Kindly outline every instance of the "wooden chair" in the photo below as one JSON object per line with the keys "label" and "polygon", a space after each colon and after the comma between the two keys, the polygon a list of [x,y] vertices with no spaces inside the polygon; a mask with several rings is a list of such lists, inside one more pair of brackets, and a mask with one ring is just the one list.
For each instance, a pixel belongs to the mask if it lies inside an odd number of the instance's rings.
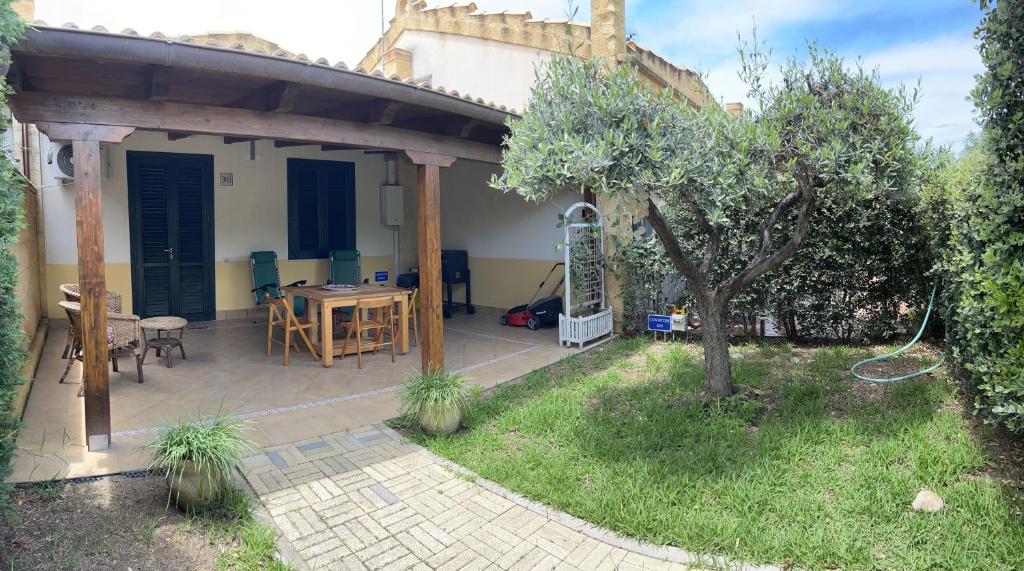
{"label": "wooden chair", "polygon": [[[290,349],[293,345],[297,352],[300,348],[292,336],[293,332],[297,332],[315,361],[319,360],[319,356],[306,332],[310,329],[316,327],[316,323],[310,321],[305,317],[300,318],[296,316],[292,305],[286,297],[275,298],[268,294],[264,301],[268,306],[267,345],[267,358],[271,356],[273,343],[283,344],[284,348],[284,366],[288,366]],[[284,341],[279,341],[273,338],[273,331],[275,326],[282,327],[284,334]]]}
{"label": "wooden chair", "polygon": [[[358,367],[362,369],[362,353],[364,349],[372,349],[375,354],[384,346],[390,346],[392,362],[395,362],[395,351],[394,334],[389,335],[389,340],[384,342],[384,333],[394,333],[394,304],[393,297],[386,297],[362,299],[357,302],[352,320],[341,325],[346,331],[342,352],[342,359],[347,352],[350,340],[355,335],[355,341]],[[364,332],[372,334],[373,341],[364,347],[362,340]]]}
{"label": "wooden chair", "polygon": [[[139,316],[107,312],[107,338],[109,357],[112,363],[114,372],[118,372],[118,351],[131,350],[136,359],[138,382],[144,383],[142,364],[142,344],[139,324],[140,320]],[[59,382],[63,384],[75,360],[81,361],[81,308],[78,302],[61,301],[57,304],[65,311],[69,319],[69,328],[74,332],[72,345],[67,356],[67,365]],[[83,395],[84,385],[79,388],[78,397]]]}
{"label": "wooden chair", "polygon": [[[414,287],[409,297],[408,308],[410,315],[410,320],[413,336],[412,344],[418,346],[419,342],[418,323],[418,313],[416,305],[418,301],[419,289]],[[393,329],[389,334],[397,337],[397,333],[401,325],[401,315],[395,310]]]}
{"label": "wooden chair", "polygon": [[[80,285],[76,283],[70,283],[66,284],[62,284],[58,287],[67,302],[80,302]],[[106,291],[107,305],[107,312],[115,314],[121,314],[122,308],[122,298],[120,294]],[[62,359],[67,359],[69,352],[75,344],[73,328],[69,327],[65,348],[62,354]]]}

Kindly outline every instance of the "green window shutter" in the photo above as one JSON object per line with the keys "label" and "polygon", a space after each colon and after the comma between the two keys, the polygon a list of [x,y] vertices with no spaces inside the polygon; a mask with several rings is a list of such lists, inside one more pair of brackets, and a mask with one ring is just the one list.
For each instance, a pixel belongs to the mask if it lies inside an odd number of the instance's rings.
{"label": "green window shutter", "polygon": [[170,284],[171,280],[167,250],[170,246],[168,241],[170,218],[168,207],[169,173],[165,164],[159,164],[133,163],[138,183],[138,203],[141,232],[141,261],[142,283],[145,293],[141,309],[142,315],[168,315],[170,311]]}
{"label": "green window shutter", "polygon": [[336,163],[334,167],[328,169],[326,180],[327,189],[326,196],[327,240],[325,246],[325,256],[330,250],[347,249],[355,249],[355,198],[354,165],[350,163]]}
{"label": "green window shutter", "polygon": [[320,208],[318,194],[317,173],[315,169],[301,161],[294,159],[288,159],[288,209],[289,231],[289,259],[311,259],[320,257],[320,239],[319,235],[320,219]]}
{"label": "green window shutter", "polygon": [[205,250],[208,240],[206,234],[209,230],[204,222],[204,186],[212,177],[202,162],[188,161],[177,161],[176,170],[177,193],[178,245],[176,255],[178,265],[179,315],[191,319],[200,319],[204,316],[213,313],[208,305],[210,297],[207,293],[206,283],[212,283],[212,276],[208,276],[207,257]]}
{"label": "green window shutter", "polygon": [[300,159],[288,159],[288,199],[289,259],[305,259],[326,258],[331,249],[355,249],[355,184],[354,163]]}

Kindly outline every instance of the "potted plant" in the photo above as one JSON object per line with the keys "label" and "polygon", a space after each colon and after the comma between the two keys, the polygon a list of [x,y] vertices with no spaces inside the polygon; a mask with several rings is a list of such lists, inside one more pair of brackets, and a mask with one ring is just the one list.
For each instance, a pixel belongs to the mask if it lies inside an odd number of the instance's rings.
{"label": "potted plant", "polygon": [[204,507],[220,492],[231,477],[233,471],[240,466],[244,455],[256,446],[245,434],[246,422],[219,416],[208,420],[183,422],[165,427],[158,436],[144,446],[154,455],[150,468],[166,469],[166,476],[169,487],[169,503],[172,498],[180,508],[187,510],[193,510]]}
{"label": "potted plant", "polygon": [[402,393],[405,412],[408,416],[415,418],[425,433],[432,435],[444,435],[453,433],[459,426],[468,403],[467,389],[465,379],[457,373],[431,369],[417,375],[406,384]]}

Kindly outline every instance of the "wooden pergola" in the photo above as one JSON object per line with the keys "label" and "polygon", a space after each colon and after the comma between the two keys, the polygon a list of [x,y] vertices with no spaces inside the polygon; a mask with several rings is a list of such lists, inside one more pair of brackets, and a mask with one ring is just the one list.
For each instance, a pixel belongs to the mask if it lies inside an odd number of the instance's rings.
{"label": "wooden pergola", "polygon": [[137,129],[164,131],[171,140],[195,134],[224,136],[225,143],[270,138],[278,146],[314,144],[333,149],[387,150],[401,153],[417,167],[419,256],[422,334],[422,368],[443,368],[440,238],[440,169],[449,167],[458,159],[498,163],[508,112],[458,94],[305,60],[133,35],[40,26],[26,32],[25,38],[11,49],[12,61],[7,80],[16,89],[8,102],[19,122],[33,123],[52,140],[72,142],[74,154],[79,279],[81,284],[83,367],[86,438],[89,451],[109,448],[111,431],[106,334],[106,295],[99,143],[119,143]]}

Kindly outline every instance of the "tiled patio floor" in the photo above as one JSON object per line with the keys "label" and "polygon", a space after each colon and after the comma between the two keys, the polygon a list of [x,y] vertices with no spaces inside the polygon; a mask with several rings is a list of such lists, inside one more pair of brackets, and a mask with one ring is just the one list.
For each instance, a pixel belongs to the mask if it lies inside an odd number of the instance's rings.
{"label": "tiled patio floor", "polygon": [[[252,436],[261,446],[273,446],[365,425],[395,416],[398,412],[397,389],[421,364],[416,346],[393,365],[385,353],[366,357],[361,371],[352,357],[336,360],[333,368],[324,368],[305,353],[293,354],[289,367],[283,367],[280,346],[269,360],[265,358],[265,325],[242,321],[220,321],[207,329],[187,330],[184,340],[187,361],[175,354],[173,368],[167,369],[151,353],[144,367],[145,383],[138,385],[133,358],[121,358],[121,373],[110,373],[113,448],[92,454],[84,448],[83,405],[77,394],[81,365],[76,363],[65,384],[57,384],[66,362],[60,358],[67,332],[56,327],[50,332],[26,409],[11,481],[16,482],[108,474],[145,468],[148,460],[137,450],[162,423],[224,411],[253,420]],[[497,326],[495,313],[485,310],[472,317],[460,313],[445,322],[445,355],[447,368],[461,371],[473,382],[492,387],[554,362],[573,351],[557,346],[557,328],[538,331]]]}
{"label": "tiled patio floor", "polygon": [[774,566],[751,566],[714,557],[698,556],[676,548],[651,545],[626,538],[520,496],[492,482],[481,479],[415,445],[380,423],[271,447],[245,460],[245,475],[283,537],[282,554],[300,570],[365,569],[483,570],[492,569],[638,570],[643,569],[672,570],[722,568],[756,571],[779,571]]}

